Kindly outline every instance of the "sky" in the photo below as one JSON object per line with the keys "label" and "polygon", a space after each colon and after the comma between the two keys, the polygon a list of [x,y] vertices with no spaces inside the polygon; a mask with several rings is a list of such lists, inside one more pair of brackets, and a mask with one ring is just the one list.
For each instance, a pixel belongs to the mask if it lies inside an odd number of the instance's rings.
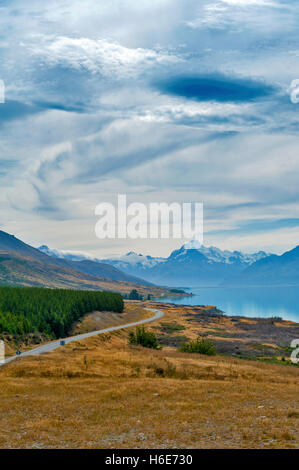
{"label": "sky", "polygon": [[102,202],[116,202],[118,194],[126,194],[129,202],[202,202],[204,206],[204,244],[250,252],[262,250],[280,253],[299,244],[298,122],[299,72],[299,3],[293,0],[128,0],[48,0],[2,0],[0,4],[0,79],[5,83],[5,103],[0,104],[0,228],[35,246],[46,244],[52,248],[90,253],[99,257],[135,251],[153,255],[165,256],[182,244],[184,240],[99,240],[95,235],[95,207]]}

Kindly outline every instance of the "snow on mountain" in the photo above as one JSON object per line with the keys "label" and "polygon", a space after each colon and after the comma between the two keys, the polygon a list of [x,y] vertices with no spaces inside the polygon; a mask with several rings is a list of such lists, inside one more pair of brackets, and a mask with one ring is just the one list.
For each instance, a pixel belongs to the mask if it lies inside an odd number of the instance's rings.
{"label": "snow on mountain", "polygon": [[105,259],[99,259],[85,253],[56,250],[49,249],[47,246],[40,247],[39,250],[49,255],[74,261],[90,260],[102,263],[108,264],[132,276],[136,276],[145,279],[150,282],[166,285],[200,285],[211,285],[209,284],[219,285],[225,278],[237,275],[246,268],[250,266],[257,261],[270,256],[262,251],[252,254],[248,254],[237,251],[222,250],[214,246],[207,247],[201,244],[196,240],[191,240],[178,249],[173,251],[167,258],[159,257],[153,257],[149,255],[138,254],[133,251],[129,252],[122,256],[116,256]]}
{"label": "snow on mountain", "polygon": [[165,262],[166,258],[157,257],[153,257],[149,255],[144,255],[136,253],[132,251],[118,258],[106,259],[105,262],[118,263],[128,264],[133,267],[133,266],[152,267],[158,264],[158,263]]}
{"label": "snow on mountain", "polygon": [[269,254],[265,252],[261,251],[251,254],[245,254],[239,251],[234,251],[232,252],[228,250],[222,250],[216,247],[210,246],[211,247],[206,247],[195,240],[185,243],[182,248],[186,250],[195,249],[204,255],[211,263],[218,262],[232,264],[236,262],[239,262],[250,265],[258,260],[269,256]]}
{"label": "snow on mountain", "polygon": [[87,253],[82,252],[65,250],[51,249],[46,245],[43,245],[38,248],[38,250],[50,256],[61,259],[65,259],[73,261],[80,261],[87,260],[101,262],[101,260]]}

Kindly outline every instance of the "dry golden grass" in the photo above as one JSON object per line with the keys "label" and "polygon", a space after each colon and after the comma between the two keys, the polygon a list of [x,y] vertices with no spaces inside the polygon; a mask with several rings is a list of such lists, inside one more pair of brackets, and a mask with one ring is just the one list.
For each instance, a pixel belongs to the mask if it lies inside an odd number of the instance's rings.
{"label": "dry golden grass", "polygon": [[78,322],[74,326],[71,332],[71,335],[75,335],[88,332],[106,328],[123,324],[132,323],[142,319],[148,318],[153,316],[153,313],[145,309],[141,306],[140,302],[130,301],[126,301],[125,308],[123,313],[107,312],[93,312],[86,315]]}
{"label": "dry golden grass", "polygon": [[115,281],[108,278],[94,276],[78,271],[60,266],[47,264],[37,259],[22,255],[13,251],[9,252],[4,251],[0,251],[0,254],[4,256],[1,263],[2,269],[0,272],[0,284],[5,285],[16,285],[25,287],[34,286],[53,288],[79,289],[104,290],[118,292],[124,294],[128,294],[133,289],[137,289],[140,294],[147,298],[149,294],[153,297],[157,297],[173,295],[169,290],[162,287],[147,285],[142,285],[136,282],[122,281]]}
{"label": "dry golden grass", "polygon": [[[129,448],[294,448],[298,447],[298,384],[299,372],[298,368],[220,357],[210,357],[180,353],[171,348],[156,351],[128,345],[128,329],[105,335],[100,335],[68,346],[46,355],[21,359],[0,370],[0,394],[1,404],[0,427],[0,448]],[[136,306],[131,304],[126,307],[128,312],[133,310]]]}

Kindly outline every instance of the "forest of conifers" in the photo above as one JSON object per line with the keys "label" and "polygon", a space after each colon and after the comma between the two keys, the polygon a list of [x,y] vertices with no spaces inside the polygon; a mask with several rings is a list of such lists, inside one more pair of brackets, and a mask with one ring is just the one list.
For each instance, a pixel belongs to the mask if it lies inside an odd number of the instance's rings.
{"label": "forest of conifers", "polygon": [[123,299],[120,294],[107,292],[91,291],[36,288],[0,287],[0,333],[6,333],[14,335],[22,335],[33,332],[38,332],[42,333],[50,338],[59,338],[67,336],[74,322],[80,319],[85,313],[97,310],[100,311],[106,310],[116,312],[122,312],[124,307]]}

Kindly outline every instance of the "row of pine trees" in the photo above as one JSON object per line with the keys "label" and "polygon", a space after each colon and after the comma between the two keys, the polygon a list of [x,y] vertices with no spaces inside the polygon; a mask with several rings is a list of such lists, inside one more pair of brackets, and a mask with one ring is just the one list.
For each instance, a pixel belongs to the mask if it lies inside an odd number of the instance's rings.
{"label": "row of pine trees", "polygon": [[39,332],[44,334],[50,338],[59,338],[67,336],[74,322],[80,319],[84,314],[94,311],[105,311],[122,312],[124,307],[124,303],[120,294],[108,292],[56,289],[34,288],[0,287],[0,334],[22,335],[35,332]]}

